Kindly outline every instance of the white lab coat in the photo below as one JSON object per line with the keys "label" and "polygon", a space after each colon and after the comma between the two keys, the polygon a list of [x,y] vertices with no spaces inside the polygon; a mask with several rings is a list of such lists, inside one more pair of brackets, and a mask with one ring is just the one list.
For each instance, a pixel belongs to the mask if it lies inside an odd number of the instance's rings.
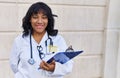
{"label": "white lab coat", "polygon": [[[55,62],[56,64],[55,63],[55,68],[54,72],[50,72],[40,69],[38,70],[41,60],[39,57],[38,50],[37,51],[37,46],[41,46],[40,45],[43,47],[43,51],[42,52],[46,53],[45,40],[47,40],[48,39],[47,32],[46,32],[41,41],[39,44],[35,41],[33,37],[32,38],[32,45],[33,53],[33,57],[35,61],[35,64],[34,65],[30,65],[28,62],[28,61],[30,58],[31,53],[30,52],[30,35],[27,35],[29,36],[23,38],[22,35],[22,34],[17,37],[14,41],[14,42],[11,53],[10,60],[10,65],[15,75],[15,78],[63,78],[63,76],[71,72],[72,70],[73,63],[74,62],[70,61],[64,64],[61,64],[57,62]],[[65,41],[62,36],[58,35],[53,37],[51,36],[50,36],[52,39],[54,47],[55,46],[57,46],[58,49],[57,52],[65,51],[67,47]],[[49,55],[45,55],[44,59],[42,60],[47,60],[56,53],[56,52],[53,54]],[[47,42],[49,45],[49,40]]]}

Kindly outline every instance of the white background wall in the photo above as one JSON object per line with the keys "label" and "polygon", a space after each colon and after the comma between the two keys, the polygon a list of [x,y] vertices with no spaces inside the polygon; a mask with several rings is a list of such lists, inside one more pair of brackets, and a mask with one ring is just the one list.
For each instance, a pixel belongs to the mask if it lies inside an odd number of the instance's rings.
{"label": "white background wall", "polygon": [[[52,9],[54,14],[58,14],[58,18],[56,18],[55,28],[58,28],[60,32],[59,33],[63,35],[68,45],[73,45],[74,50],[84,50],[84,53],[74,59],[74,65],[73,72],[65,77],[66,78],[115,78],[116,74],[117,71],[120,72],[120,70],[116,70],[116,68],[112,68],[113,69],[109,70],[110,68],[117,64],[116,58],[117,60],[118,46],[118,42],[119,38],[117,34],[120,28],[119,18],[118,17],[120,13],[115,14],[118,10],[118,8],[119,7],[114,4],[118,4],[119,0],[116,0],[117,2],[114,0],[111,0],[110,7],[109,6],[109,1],[107,0],[44,0]],[[9,58],[11,46],[15,37],[22,31],[21,24],[22,19],[24,16],[29,6],[33,3],[37,1],[44,1],[42,0],[0,0],[0,28],[0,78],[13,78],[13,74],[9,66]],[[113,65],[109,66],[111,62],[108,58],[112,59]],[[112,44],[115,44],[115,46],[108,46]],[[111,53],[109,56],[109,51],[113,51]],[[113,14],[113,9],[116,12],[114,13]],[[112,6],[116,6],[117,7],[112,7]],[[111,31],[112,29],[112,32],[108,32]],[[115,17],[113,16],[116,15]],[[111,58],[113,57],[114,59]]]}
{"label": "white background wall", "polygon": [[105,61],[104,70],[104,78],[120,78],[120,32],[119,34],[120,30],[120,9],[119,11],[120,4],[120,0],[110,0],[108,11],[108,17],[107,24],[105,32],[106,32],[106,43],[104,57],[105,55],[104,63]]}

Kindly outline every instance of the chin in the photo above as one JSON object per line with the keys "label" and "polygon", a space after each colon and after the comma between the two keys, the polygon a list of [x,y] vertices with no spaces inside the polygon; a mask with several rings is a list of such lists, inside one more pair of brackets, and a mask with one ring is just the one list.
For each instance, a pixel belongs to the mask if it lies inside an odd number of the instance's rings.
{"label": "chin", "polygon": [[45,31],[41,31],[43,30],[39,31],[35,31],[38,33],[45,33]]}

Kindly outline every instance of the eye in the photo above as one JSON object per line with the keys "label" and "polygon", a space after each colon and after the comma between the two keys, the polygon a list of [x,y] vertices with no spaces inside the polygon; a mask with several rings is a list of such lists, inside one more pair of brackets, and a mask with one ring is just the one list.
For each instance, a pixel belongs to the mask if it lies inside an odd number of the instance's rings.
{"label": "eye", "polygon": [[33,15],[32,18],[37,19],[39,17],[37,15]]}
{"label": "eye", "polygon": [[47,15],[43,15],[42,18],[44,19],[48,19]]}

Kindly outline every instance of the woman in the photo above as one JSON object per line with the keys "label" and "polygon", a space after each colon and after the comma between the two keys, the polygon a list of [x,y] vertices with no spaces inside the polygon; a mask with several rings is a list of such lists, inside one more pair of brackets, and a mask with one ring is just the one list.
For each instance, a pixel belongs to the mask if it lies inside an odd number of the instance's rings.
{"label": "woman", "polygon": [[49,6],[42,2],[36,2],[38,3],[34,3],[28,10],[23,20],[23,22],[22,26],[24,31],[23,30],[23,34],[19,35],[15,40],[13,45],[10,60],[10,65],[15,75],[15,78],[63,78],[63,76],[72,71],[72,61],[68,61],[67,63],[63,64],[54,61],[54,60],[50,63],[45,62],[51,57],[58,52],[65,51],[67,47],[65,41],[62,36],[58,35],[58,30],[54,30],[54,18],[52,18],[56,15],[53,15],[51,10]]}

